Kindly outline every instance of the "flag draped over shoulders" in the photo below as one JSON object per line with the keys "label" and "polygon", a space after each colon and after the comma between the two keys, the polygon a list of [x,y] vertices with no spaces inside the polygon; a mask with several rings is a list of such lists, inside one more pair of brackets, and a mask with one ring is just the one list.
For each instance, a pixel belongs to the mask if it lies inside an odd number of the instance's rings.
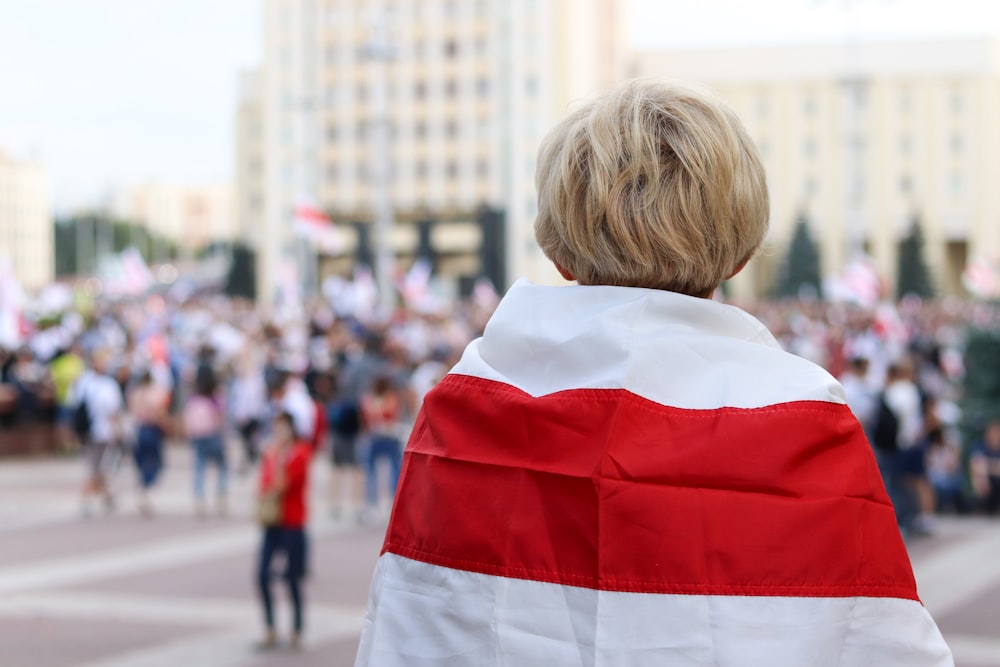
{"label": "flag draped over shoulders", "polygon": [[357,664],[379,666],[563,665],[605,667],[633,665],[815,667],[952,665],[948,649],[917,595],[912,570],[868,443],[835,380],[819,367],[783,351],[763,326],[741,310],[709,301],[656,290],[613,287],[541,287],[519,282],[504,298],[482,337],[470,345],[459,363],[427,397],[406,451],[396,502],[374,579]]}

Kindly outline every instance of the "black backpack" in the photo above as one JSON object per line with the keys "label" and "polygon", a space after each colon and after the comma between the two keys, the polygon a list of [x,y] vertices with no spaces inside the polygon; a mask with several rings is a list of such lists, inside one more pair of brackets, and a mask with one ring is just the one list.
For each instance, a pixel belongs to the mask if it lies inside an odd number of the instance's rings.
{"label": "black backpack", "polygon": [[888,405],[886,401],[884,391],[878,396],[878,405],[872,433],[872,444],[878,451],[889,453],[897,451],[898,447],[899,423],[898,418]]}
{"label": "black backpack", "polygon": [[90,413],[86,396],[86,392],[82,392],[80,399],[73,412],[72,419],[72,427],[74,432],[79,439],[83,441],[89,438],[92,426],[92,419]]}

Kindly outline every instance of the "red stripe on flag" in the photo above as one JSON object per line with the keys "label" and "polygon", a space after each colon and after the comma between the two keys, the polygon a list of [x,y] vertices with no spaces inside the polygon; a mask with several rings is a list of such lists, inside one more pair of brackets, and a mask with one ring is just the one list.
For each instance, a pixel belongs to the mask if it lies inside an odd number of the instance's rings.
{"label": "red stripe on flag", "polygon": [[333,223],[321,210],[307,206],[300,206],[295,209],[294,216],[300,222],[323,226],[329,225]]}
{"label": "red stripe on flag", "polygon": [[503,383],[451,374],[428,395],[405,455],[403,473],[383,551],[438,565],[480,573],[606,590],[652,593],[832,597],[869,596],[917,599],[912,571],[868,443],[846,405],[806,401],[753,409],[689,410],[662,406],[624,390],[571,390],[536,398]]}

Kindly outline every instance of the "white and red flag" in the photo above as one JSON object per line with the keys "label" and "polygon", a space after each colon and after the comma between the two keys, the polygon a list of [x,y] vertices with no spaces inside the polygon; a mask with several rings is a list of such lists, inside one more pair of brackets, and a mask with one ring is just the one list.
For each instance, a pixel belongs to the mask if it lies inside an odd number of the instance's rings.
{"label": "white and red flag", "polygon": [[870,447],[836,380],[812,363],[784,352],[760,322],[734,307],[663,291],[615,287],[541,287],[519,282],[504,298],[481,338],[471,344],[454,370],[427,396],[405,454],[402,477],[372,588],[357,666],[578,666],[943,667],[953,665],[949,650],[917,595],[912,570]]}
{"label": "white and red flag", "polygon": [[339,234],[331,219],[318,207],[310,203],[300,202],[294,209],[294,217],[293,224],[296,234],[314,244],[322,251],[328,253],[338,253],[342,246]]}
{"label": "white and red flag", "polygon": [[963,285],[973,296],[984,299],[995,299],[1000,297],[1000,273],[995,262],[982,258],[977,258],[969,262],[963,272],[962,277]]}

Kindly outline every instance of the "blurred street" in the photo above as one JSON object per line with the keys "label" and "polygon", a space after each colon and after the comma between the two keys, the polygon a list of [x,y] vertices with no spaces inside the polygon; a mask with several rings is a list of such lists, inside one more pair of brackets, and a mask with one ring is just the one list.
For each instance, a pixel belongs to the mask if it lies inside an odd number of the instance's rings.
{"label": "blurred street", "polygon": [[[157,516],[144,520],[136,511],[131,468],[123,468],[117,479],[119,506],[112,516],[81,517],[76,492],[84,467],[75,459],[4,462],[0,467],[0,663],[5,667],[218,667],[252,665],[340,666],[351,665],[362,621],[369,580],[382,539],[383,528],[338,524],[327,516],[323,496],[328,469],[323,458],[314,463],[313,573],[309,583],[306,643],[302,651],[255,652],[253,643],[260,637],[259,612],[251,577],[258,536],[251,518],[251,478],[233,478],[229,518],[195,518],[188,493],[191,471],[186,447],[172,447],[165,479],[156,498]],[[958,667],[1000,667],[1000,521],[943,519],[938,536],[917,542],[911,547],[921,594],[954,649]],[[279,628],[288,628],[287,607],[279,606]],[[275,583],[280,602],[285,602],[279,581]]]}

